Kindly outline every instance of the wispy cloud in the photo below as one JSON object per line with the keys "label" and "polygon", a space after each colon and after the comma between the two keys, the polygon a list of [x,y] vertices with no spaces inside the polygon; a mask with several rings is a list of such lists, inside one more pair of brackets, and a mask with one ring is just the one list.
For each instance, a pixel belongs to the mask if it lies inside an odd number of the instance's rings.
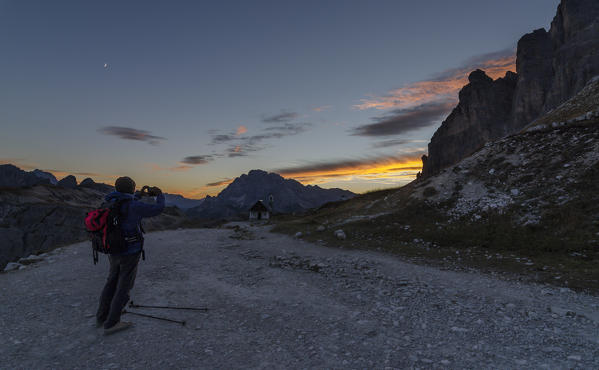
{"label": "wispy cloud", "polygon": [[254,135],[247,136],[242,134],[247,133],[247,128],[240,126],[237,131],[225,134],[219,134],[213,131],[212,144],[216,145],[221,144],[229,144],[230,146],[225,151],[223,155],[230,157],[243,157],[252,152],[256,152],[267,148],[267,145],[263,142],[274,139],[280,139],[286,137],[300,134],[308,130],[311,124],[303,122],[281,122],[275,125],[269,125]]}
{"label": "wispy cloud", "polygon": [[158,171],[179,172],[185,172],[193,168],[193,166],[180,163],[180,164],[175,166],[169,167],[163,167],[159,165],[154,163],[147,164],[151,170],[156,172]]}
{"label": "wispy cloud", "polygon": [[230,141],[235,140],[237,139],[235,134],[217,134],[213,136],[212,140],[212,144],[217,144],[226,143]]}
{"label": "wispy cloud", "polygon": [[432,102],[409,108],[396,109],[382,116],[372,118],[373,123],[362,125],[351,130],[352,135],[359,136],[384,136],[404,134],[421,128],[430,126],[437,123],[452,110],[455,102],[447,101]]}
{"label": "wispy cloud", "polygon": [[181,163],[191,165],[199,165],[206,164],[215,159],[215,155],[194,155],[196,156],[191,156],[185,157],[182,161],[181,159]]}
{"label": "wispy cloud", "polygon": [[305,132],[313,124],[307,123],[286,123],[275,126],[266,127],[263,134],[261,134],[249,137],[250,142],[255,142],[274,138],[279,139],[286,136],[291,136],[299,134]]}
{"label": "wispy cloud", "polygon": [[160,141],[167,139],[159,136],[152,135],[149,131],[135,129],[133,128],[117,126],[108,126],[96,130],[100,133],[107,135],[115,136],[125,140],[129,140],[140,141],[146,142],[152,145],[158,145]]}
{"label": "wispy cloud", "polygon": [[409,144],[420,143],[425,143],[428,141],[424,140],[416,140],[396,139],[392,139],[388,140],[385,140],[373,143],[371,146],[374,148],[384,148],[401,146]]}
{"label": "wispy cloud", "polygon": [[512,48],[470,58],[459,67],[446,70],[427,80],[412,83],[400,88],[392,90],[382,96],[371,96],[354,105],[354,109],[403,109],[425,104],[436,101],[457,101],[457,95],[460,89],[468,83],[468,74],[475,69],[481,69],[486,71],[487,75],[494,79],[504,76],[507,71],[515,71],[515,52]]}
{"label": "wispy cloud", "polygon": [[223,180],[206,184],[206,187],[219,187],[228,185],[234,181],[234,179],[225,179]]}
{"label": "wispy cloud", "polygon": [[282,112],[282,113],[274,115],[268,116],[263,117],[262,121],[265,123],[284,123],[289,122],[299,117],[299,114],[295,112]]}
{"label": "wispy cloud", "polygon": [[324,111],[329,109],[333,107],[330,105],[325,105],[323,106],[316,107],[312,109],[313,111],[318,112]]}
{"label": "wispy cloud", "polygon": [[249,145],[251,144],[244,143],[244,144],[229,146],[231,147],[227,148],[225,152],[227,157],[232,158],[240,157],[244,157],[246,156],[251,152],[262,150],[262,147]]}

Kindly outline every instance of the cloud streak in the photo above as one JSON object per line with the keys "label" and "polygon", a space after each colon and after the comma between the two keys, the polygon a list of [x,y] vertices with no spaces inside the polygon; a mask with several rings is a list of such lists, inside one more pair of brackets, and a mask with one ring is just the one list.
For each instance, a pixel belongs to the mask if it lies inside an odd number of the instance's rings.
{"label": "cloud streak", "polygon": [[354,128],[350,133],[355,136],[380,136],[399,135],[438,123],[442,118],[450,112],[455,103],[446,101],[444,102],[433,102],[410,108],[400,109],[394,110],[383,116],[373,118],[373,123],[367,124]]}
{"label": "cloud streak", "polygon": [[219,181],[210,183],[209,183],[204,186],[208,187],[219,187],[228,185],[234,181],[234,179],[227,179]]}
{"label": "cloud streak", "polygon": [[193,168],[193,166],[185,164],[180,163],[179,165],[170,167],[163,167],[157,164],[153,163],[151,163],[147,164],[152,171],[156,172],[160,171],[177,172],[185,172]]}
{"label": "cloud streak", "polygon": [[355,109],[363,110],[368,109],[404,109],[425,104],[436,101],[451,101],[456,102],[459,90],[468,83],[468,76],[470,72],[476,69],[486,70],[487,75],[494,79],[504,76],[507,71],[516,71],[515,52],[512,48],[470,58],[459,67],[446,70],[427,80],[412,83],[400,88],[392,90],[382,96],[373,96],[361,100],[359,104],[354,105]]}
{"label": "cloud streak", "polygon": [[424,140],[417,140],[395,139],[388,139],[390,140],[385,140],[378,142],[373,143],[371,146],[374,148],[384,148],[400,146],[408,144],[419,143],[425,143],[428,141]]}
{"label": "cloud streak", "polygon": [[374,156],[356,159],[351,159],[332,161],[315,162],[293,167],[282,168],[272,171],[280,174],[285,177],[293,178],[304,183],[326,183],[334,180],[367,179],[378,179],[396,177],[400,176],[407,179],[411,179],[415,178],[417,172],[421,170],[421,157],[424,152],[418,151],[392,156]]}
{"label": "cloud streak", "polygon": [[212,139],[212,144],[216,145],[221,144],[230,144],[229,148],[225,151],[224,155],[231,157],[243,157],[252,152],[256,152],[264,149],[267,147],[263,142],[274,139],[280,139],[286,137],[300,134],[308,130],[311,125],[310,123],[281,122],[280,123],[263,128],[262,131],[254,135],[246,136],[241,134],[247,133],[247,128],[241,126],[234,132],[223,134],[218,134],[214,133]]}
{"label": "cloud streak", "polygon": [[112,136],[115,136],[125,140],[129,140],[146,142],[152,145],[158,145],[160,141],[166,140],[166,138],[158,136],[153,135],[148,131],[135,129],[133,128],[117,126],[106,126],[108,127],[103,127],[97,130],[99,133]]}
{"label": "cloud streak", "polygon": [[215,159],[215,155],[194,155],[196,156],[191,156],[185,157],[182,161],[181,159],[181,163],[191,165],[199,165],[206,164]]}
{"label": "cloud streak", "polygon": [[284,123],[289,122],[299,117],[299,114],[295,112],[283,112],[281,113],[276,115],[268,116],[265,117],[261,120],[265,123]]}

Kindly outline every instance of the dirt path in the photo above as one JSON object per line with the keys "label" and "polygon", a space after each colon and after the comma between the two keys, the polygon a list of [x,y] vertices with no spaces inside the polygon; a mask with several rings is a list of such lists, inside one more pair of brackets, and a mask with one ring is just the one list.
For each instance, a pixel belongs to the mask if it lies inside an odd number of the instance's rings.
{"label": "dirt path", "polygon": [[186,326],[126,315],[124,319],[136,322],[134,329],[106,337],[95,326],[94,312],[107,271],[105,256],[97,267],[92,264],[89,243],[80,243],[54,252],[43,261],[18,271],[0,274],[0,368],[267,368],[565,368],[599,368],[599,298],[550,287],[505,282],[476,274],[457,273],[404,263],[394,257],[376,253],[323,248],[281,235],[271,234],[264,228],[251,227],[247,230],[211,229],[169,231],[149,234],[147,240],[147,261],[141,263],[132,300],[139,303],[208,306],[208,313],[141,309],[137,311],[188,321]]}

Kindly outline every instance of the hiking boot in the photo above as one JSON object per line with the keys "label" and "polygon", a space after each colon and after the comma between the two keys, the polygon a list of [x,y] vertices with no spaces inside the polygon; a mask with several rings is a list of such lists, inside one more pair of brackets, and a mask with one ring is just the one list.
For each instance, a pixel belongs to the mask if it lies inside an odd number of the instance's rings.
{"label": "hiking boot", "polygon": [[119,321],[118,323],[113,326],[109,328],[104,329],[104,335],[110,335],[120,331],[125,330],[133,326],[133,323],[129,322],[127,322]]}
{"label": "hiking boot", "polygon": [[96,328],[102,328],[104,325],[105,320],[99,321],[101,320],[96,319]]}

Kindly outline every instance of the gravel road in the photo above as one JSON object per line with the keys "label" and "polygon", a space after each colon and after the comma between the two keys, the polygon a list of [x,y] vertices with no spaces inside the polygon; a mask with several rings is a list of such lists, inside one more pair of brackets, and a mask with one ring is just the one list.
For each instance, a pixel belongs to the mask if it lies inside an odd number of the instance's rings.
{"label": "gravel road", "polygon": [[123,317],[136,323],[133,329],[106,337],[95,326],[94,312],[108,269],[107,259],[102,255],[100,265],[93,266],[89,243],[80,243],[51,252],[43,261],[0,275],[0,368],[14,369],[71,368],[199,368],[222,369],[247,368],[599,368],[599,298],[557,288],[503,281],[482,274],[450,272],[403,262],[395,257],[379,253],[327,248],[268,232],[268,228],[242,225],[240,229],[203,229],[157,232],[146,235],[147,260],[141,262],[132,298],[135,303],[210,307],[208,312],[139,309],[135,311],[186,321],[186,326],[129,315]]}

